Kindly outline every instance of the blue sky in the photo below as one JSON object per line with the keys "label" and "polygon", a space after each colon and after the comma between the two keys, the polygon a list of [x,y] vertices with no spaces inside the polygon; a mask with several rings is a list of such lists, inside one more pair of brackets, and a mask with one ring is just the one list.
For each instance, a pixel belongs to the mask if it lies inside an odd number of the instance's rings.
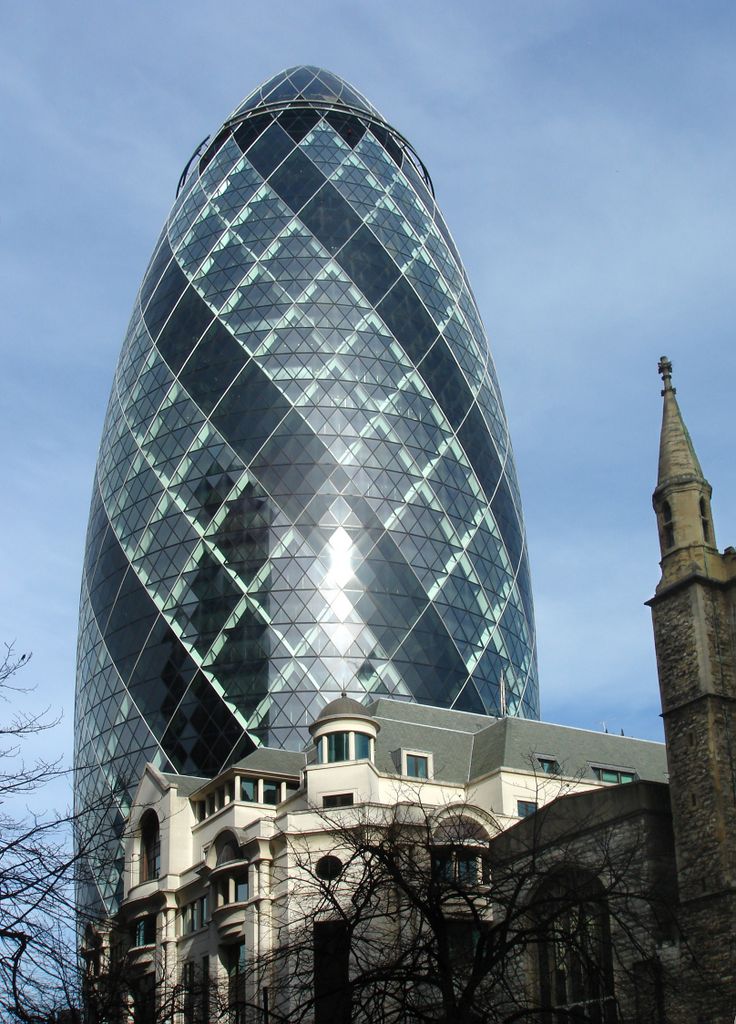
{"label": "blue sky", "polygon": [[447,4],[434,1],[191,2],[26,1],[0,5],[0,107],[3,157],[0,161],[0,300],[3,312],[0,439],[5,485],[0,516],[0,637],[35,652],[24,681],[37,688],[31,700],[64,716],[43,746],[70,758],[78,592],[91,482],[110,382],[138,284],[190,152],[253,87],[283,67],[299,63],[323,64],[357,86],[413,144],[429,168],[439,200],[465,261],[488,331],[503,391],[523,494],[537,616],[543,718],[650,738],[662,737],[647,598],[658,580],[658,550],[650,497],[655,480],[660,404],[656,360],[664,352],[674,361],[677,393],[714,494],[715,526],[721,547],[736,541],[736,484],[732,470],[730,415],[736,357],[731,341],[734,328],[736,11],[731,3],[540,0]]}

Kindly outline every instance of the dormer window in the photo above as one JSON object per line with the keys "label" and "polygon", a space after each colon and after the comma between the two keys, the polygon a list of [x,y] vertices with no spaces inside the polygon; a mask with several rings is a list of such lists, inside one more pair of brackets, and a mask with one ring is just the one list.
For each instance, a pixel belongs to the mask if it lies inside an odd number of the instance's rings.
{"label": "dormer window", "polygon": [[605,783],[618,784],[630,783],[636,781],[637,775],[634,770],[626,768],[619,768],[611,766],[591,765],[591,771],[597,780]]}
{"label": "dormer window", "polygon": [[560,773],[560,766],[558,761],[556,758],[549,756],[538,756],[537,761],[540,771],[545,774],[555,775]]}
{"label": "dormer window", "polygon": [[421,780],[427,780],[433,777],[433,762],[432,755],[430,752],[401,749],[402,774],[411,778]]}

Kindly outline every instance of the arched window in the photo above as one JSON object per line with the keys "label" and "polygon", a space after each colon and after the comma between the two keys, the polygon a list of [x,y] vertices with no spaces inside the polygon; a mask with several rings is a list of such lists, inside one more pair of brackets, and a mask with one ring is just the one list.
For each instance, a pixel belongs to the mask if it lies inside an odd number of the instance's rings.
{"label": "arched window", "polygon": [[710,531],[707,506],[705,499],[701,497],[699,503],[703,536],[706,543],[710,543]]}
{"label": "arched window", "polygon": [[160,873],[160,831],[158,817],[154,811],[150,810],[143,815],[141,822],[140,876],[141,883],[158,878]]}
{"label": "arched window", "polygon": [[539,929],[538,959],[541,1008],[548,1014],[542,1020],[557,1021],[563,1019],[595,1020],[605,1024],[613,1024],[616,1018],[608,906],[603,887],[597,879],[580,871],[561,871],[549,877],[538,890],[534,898],[534,910]]}
{"label": "arched window", "polygon": [[240,858],[240,854],[234,842],[229,840],[221,846],[217,855],[216,865],[219,866],[227,862],[241,859]]}
{"label": "arched window", "polygon": [[490,880],[490,872],[488,856],[489,833],[483,825],[467,815],[459,813],[445,815],[433,829],[432,835],[433,849],[432,854],[435,875],[450,884],[463,888],[481,884],[488,884]]}

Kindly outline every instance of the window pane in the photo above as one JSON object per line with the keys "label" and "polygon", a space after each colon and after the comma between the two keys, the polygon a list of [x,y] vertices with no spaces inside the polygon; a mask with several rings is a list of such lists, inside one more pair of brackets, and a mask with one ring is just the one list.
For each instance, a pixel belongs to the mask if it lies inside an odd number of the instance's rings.
{"label": "window pane", "polygon": [[242,778],[241,781],[241,800],[248,802],[257,802],[257,779]]}
{"label": "window pane", "polygon": [[263,803],[266,804],[275,805],[279,802],[280,796],[280,782],[266,781],[264,779],[263,786]]}
{"label": "window pane", "polygon": [[328,808],[347,806],[352,806],[354,802],[354,798],[352,793],[346,794],[337,794],[323,797],[323,807]]}
{"label": "window pane", "polygon": [[248,900],[248,882],[247,877],[243,876],[243,877],[236,878],[235,887],[235,898],[236,902],[242,902]]}
{"label": "window pane", "polygon": [[409,754],[407,756],[407,775],[411,777],[424,779],[428,778],[428,758],[424,756]]}
{"label": "window pane", "polygon": [[356,759],[366,759],[370,758],[370,735],[359,733],[355,733],[355,755]]}
{"label": "window pane", "polygon": [[327,741],[328,753],[327,758],[328,762],[336,762],[348,760],[348,738],[349,734],[346,732],[328,734]]}

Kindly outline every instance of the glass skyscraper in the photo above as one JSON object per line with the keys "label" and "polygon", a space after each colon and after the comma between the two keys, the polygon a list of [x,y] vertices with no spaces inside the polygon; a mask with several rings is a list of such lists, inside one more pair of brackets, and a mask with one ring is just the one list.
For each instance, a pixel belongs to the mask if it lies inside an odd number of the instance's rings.
{"label": "glass skyscraper", "polygon": [[[301,66],[281,73],[253,92],[190,160],[138,294],[113,383],[95,477],[82,586],[76,713],[77,798],[92,828],[121,827],[129,798],[146,760],[169,772],[212,774],[261,743],[299,749],[308,738],[306,724],[343,689],[358,700],[374,694],[475,712],[539,717],[533,616],[521,506],[505,417],[485,333],[460,258],[434,198],[429,174],[407,141],[355,89],[323,69]],[[104,905],[114,900],[117,870],[92,869]]]}

